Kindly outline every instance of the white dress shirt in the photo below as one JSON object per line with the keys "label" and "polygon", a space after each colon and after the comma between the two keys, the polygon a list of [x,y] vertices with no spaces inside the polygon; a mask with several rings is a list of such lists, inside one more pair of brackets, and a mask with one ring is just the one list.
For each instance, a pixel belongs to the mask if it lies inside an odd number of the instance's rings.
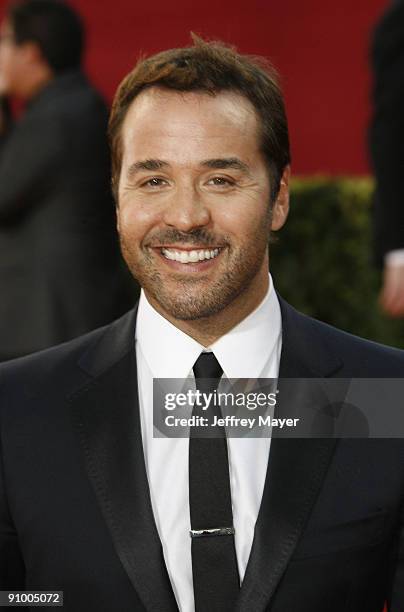
{"label": "white dress shirt", "polygon": [[[170,323],[151,306],[142,291],[139,305],[136,328],[136,349],[140,414],[144,455],[154,517],[162,545],[166,566],[180,612],[194,612],[191,551],[188,474],[188,460],[189,438],[153,438],[153,378],[187,378],[204,347]],[[270,277],[269,289],[262,303],[233,329],[210,346],[221,366],[226,378],[278,378],[281,347],[281,316],[279,303]],[[236,552],[240,579],[243,580],[250,553],[265,480],[271,441],[269,437],[257,438],[240,438],[228,437],[229,465]]]}

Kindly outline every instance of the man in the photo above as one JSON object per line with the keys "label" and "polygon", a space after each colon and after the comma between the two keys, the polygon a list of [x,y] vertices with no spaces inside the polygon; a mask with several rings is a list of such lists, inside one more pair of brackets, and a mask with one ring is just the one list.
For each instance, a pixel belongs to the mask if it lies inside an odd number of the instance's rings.
{"label": "man", "polygon": [[404,366],[403,353],[349,335],[300,314],[276,295],[268,270],[268,236],[282,227],[288,214],[289,142],[283,100],[272,71],[227,47],[195,38],[193,47],[167,51],[140,62],[118,88],[110,120],[113,172],[121,245],[127,264],[143,288],[138,306],[118,321],[72,342],[2,366],[0,524],[0,588],[63,590],[65,610],[134,611],[342,612],[381,612],[386,599],[394,612],[402,610],[404,599],[402,524],[404,446],[401,440],[243,438],[205,437],[153,438],[153,378],[193,379],[197,390],[208,389],[221,378],[294,378],[401,377]]}
{"label": "man", "polygon": [[383,16],[375,30],[372,43],[372,65],[374,78],[373,97],[374,108],[370,132],[370,151],[376,179],[376,192],[374,212],[374,227],[376,259],[383,267],[383,285],[380,297],[382,307],[387,314],[394,317],[404,317],[404,183],[402,177],[402,170],[404,162],[404,150],[403,146],[404,126],[403,106],[404,102],[404,0],[395,0]]}
{"label": "man", "polygon": [[[78,16],[65,4],[49,0],[25,0],[10,6],[0,30],[0,92],[3,96],[3,115],[0,119],[0,310],[0,360],[10,359],[72,338],[106,323],[125,312],[133,300],[133,292],[123,271],[114,230],[114,214],[109,185],[109,156],[107,140],[107,110],[103,100],[87,81],[80,68],[83,45],[83,28]],[[14,127],[8,119],[7,108],[9,99],[20,100],[27,108]]]}

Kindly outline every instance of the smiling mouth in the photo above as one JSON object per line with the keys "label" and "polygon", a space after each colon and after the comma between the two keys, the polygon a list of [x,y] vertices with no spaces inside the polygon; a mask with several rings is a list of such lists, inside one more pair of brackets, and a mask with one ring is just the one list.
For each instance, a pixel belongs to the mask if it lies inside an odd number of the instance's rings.
{"label": "smiling mouth", "polygon": [[181,249],[162,247],[159,250],[165,258],[171,261],[176,261],[183,264],[195,263],[216,258],[222,250],[222,247],[209,248],[203,249],[195,249],[191,250],[187,249]]}

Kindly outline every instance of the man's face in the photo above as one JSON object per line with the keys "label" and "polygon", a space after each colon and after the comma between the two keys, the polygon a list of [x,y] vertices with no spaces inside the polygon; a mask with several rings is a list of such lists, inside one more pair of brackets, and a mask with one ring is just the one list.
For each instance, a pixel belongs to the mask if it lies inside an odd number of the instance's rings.
{"label": "man's face", "polygon": [[19,82],[23,76],[26,62],[25,57],[24,48],[19,46],[15,42],[14,35],[12,27],[8,20],[4,20],[0,27],[0,94],[8,94],[12,95],[19,92]]}
{"label": "man's face", "polygon": [[[141,93],[132,104],[122,126],[123,161],[118,189],[118,227],[123,255],[133,275],[138,279],[150,301],[158,306],[160,311],[180,320],[191,320],[213,316],[236,300],[243,300],[259,286],[267,287],[268,279],[267,243],[271,224],[270,201],[270,184],[267,166],[259,148],[258,120],[253,106],[244,96],[225,92],[212,96],[202,93],[179,93],[160,88],[151,88]],[[272,223],[277,230],[285,221],[276,203]]]}

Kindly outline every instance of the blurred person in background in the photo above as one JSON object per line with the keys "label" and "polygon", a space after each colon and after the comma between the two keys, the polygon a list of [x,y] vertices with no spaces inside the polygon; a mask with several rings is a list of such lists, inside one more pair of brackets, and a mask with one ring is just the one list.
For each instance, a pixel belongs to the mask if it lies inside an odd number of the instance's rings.
{"label": "blurred person in background", "polygon": [[374,213],[374,228],[376,259],[383,267],[383,284],[380,296],[381,306],[389,316],[404,317],[404,131],[404,0],[395,0],[379,22],[374,32],[371,54],[374,79],[373,101],[374,109],[370,132],[370,152],[376,180],[376,189]]}
{"label": "blurred person in background", "polygon": [[[11,4],[0,27],[0,92],[1,96],[0,137],[0,361],[35,351],[72,338],[110,321],[128,309],[133,302],[135,290],[122,266],[114,225],[114,209],[110,186],[110,162],[106,133],[108,113],[105,103],[81,71],[84,32],[80,17],[66,4],[55,0],[24,0]],[[14,99],[23,103],[24,111],[20,120],[12,124],[9,101]]]}

